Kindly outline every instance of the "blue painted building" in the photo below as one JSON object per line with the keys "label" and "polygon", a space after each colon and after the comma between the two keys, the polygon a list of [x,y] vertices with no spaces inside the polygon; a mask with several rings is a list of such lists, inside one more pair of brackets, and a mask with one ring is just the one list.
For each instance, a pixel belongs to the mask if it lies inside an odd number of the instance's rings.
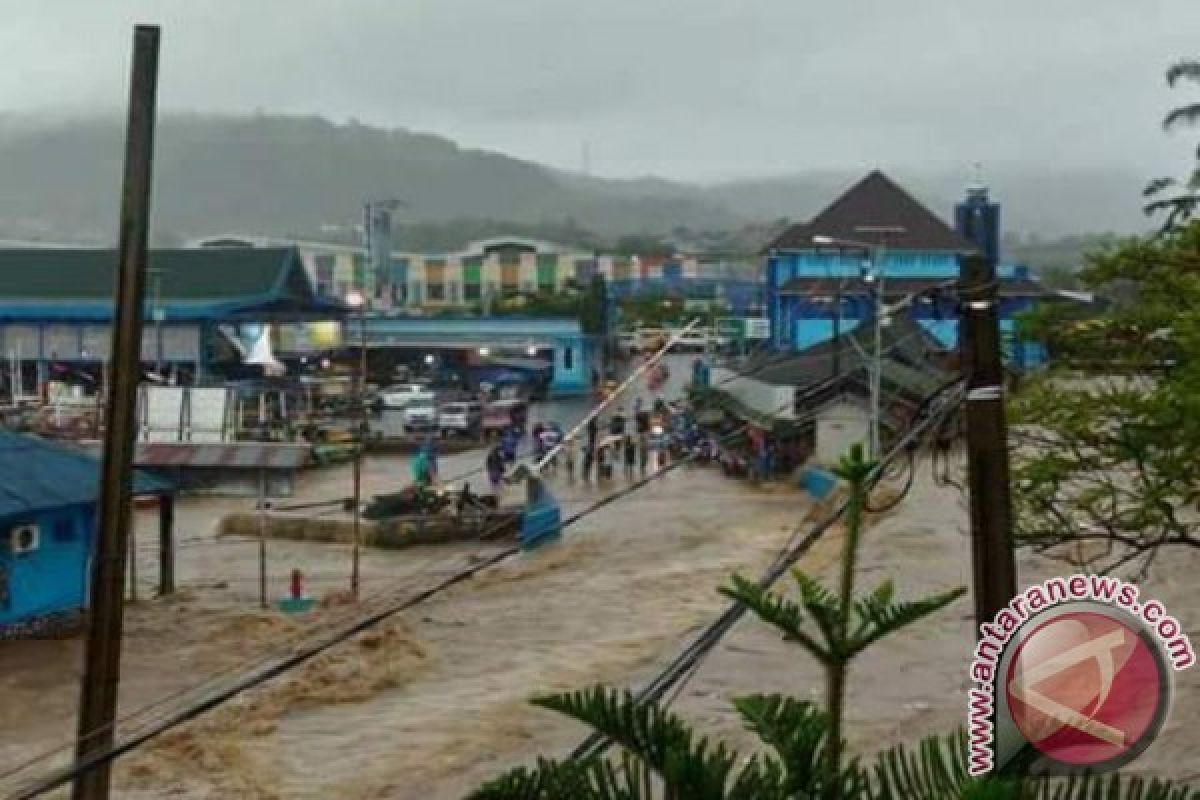
{"label": "blue painted building", "polygon": [[[0,639],[38,633],[65,621],[77,620],[87,603],[90,568],[93,556],[99,461],[75,450],[27,436],[0,431],[0,472],[3,482],[0,494]],[[168,484],[139,473],[135,478],[134,495],[164,495],[174,491]]]}
{"label": "blue painted building", "polygon": [[[342,319],[347,309],[327,298],[319,297],[295,248],[231,247],[187,250],[153,250],[149,252],[142,350],[143,363],[179,370],[182,383],[204,383],[209,374],[234,360],[223,329],[244,325],[275,324]],[[34,395],[59,371],[87,371],[98,377],[109,358],[118,252],[105,249],[44,249],[0,249],[0,370],[6,383],[11,380],[20,394]],[[18,365],[17,375],[8,375],[12,363]]]}
{"label": "blue painted building", "polygon": [[467,366],[483,366],[493,363],[510,363],[512,357],[525,357],[547,363],[551,371],[550,394],[569,395],[591,391],[591,370],[597,366],[600,342],[594,337],[585,334],[578,319],[566,318],[506,316],[486,317],[406,317],[374,316],[365,320],[368,348],[419,349],[436,356],[439,352],[450,351],[463,356]]}
{"label": "blue painted building", "polygon": [[[882,274],[884,301],[890,304],[916,294],[907,312],[948,348],[958,347],[958,313],[954,284],[959,274],[959,256],[977,251],[996,259],[999,239],[999,206],[988,199],[986,189],[972,189],[956,210],[957,229],[947,225],[884,174],[874,170],[807,223],[791,226],[772,243],[767,252],[765,302],[774,350],[801,350],[833,337],[835,328],[845,333],[873,316],[877,288],[863,279],[866,273]],[[1001,326],[1010,360],[1020,367],[1034,366],[1045,358],[1039,345],[1015,341],[1015,316],[1036,304],[1044,292],[1025,267],[1002,265],[998,267]],[[866,249],[849,243],[870,244]]]}

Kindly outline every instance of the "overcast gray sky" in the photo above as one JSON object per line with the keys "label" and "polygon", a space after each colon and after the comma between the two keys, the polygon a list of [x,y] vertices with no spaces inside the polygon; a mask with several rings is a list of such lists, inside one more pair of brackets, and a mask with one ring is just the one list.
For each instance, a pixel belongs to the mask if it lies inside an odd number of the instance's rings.
{"label": "overcast gray sky", "polygon": [[655,174],[688,180],[880,164],[960,167],[973,161],[1128,165],[1150,174],[1182,171],[1196,137],[1163,135],[1158,122],[1169,105],[1200,93],[1165,89],[1162,70],[1177,57],[1200,54],[1200,0],[669,0],[162,0],[158,2],[123,0],[0,0],[5,70],[0,71],[0,106],[11,111],[120,108],[126,92],[130,26],[139,20],[164,26],[159,104],[166,109],[298,112],[441,133],[467,146],[489,149],[578,170],[586,141],[594,173],[613,176]]}

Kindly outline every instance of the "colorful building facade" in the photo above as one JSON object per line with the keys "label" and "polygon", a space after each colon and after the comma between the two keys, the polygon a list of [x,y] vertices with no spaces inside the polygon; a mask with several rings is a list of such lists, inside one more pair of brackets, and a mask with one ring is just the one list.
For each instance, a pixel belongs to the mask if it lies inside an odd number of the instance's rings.
{"label": "colorful building facade", "polygon": [[[882,281],[883,300],[890,305],[912,298],[905,311],[948,348],[956,348],[959,340],[957,299],[955,289],[961,255],[979,252],[996,259],[999,236],[999,206],[989,200],[985,188],[972,189],[956,210],[957,229],[949,226],[881,172],[875,170],[808,222],[792,226],[771,243],[767,253],[765,303],[774,350],[802,350],[833,337],[836,329],[844,333],[873,317],[879,289],[869,278]],[[1023,265],[997,265],[1002,332],[1008,357],[1016,366],[1031,367],[1045,359],[1038,343],[1017,341],[1016,318],[1045,295],[1042,288]]]}
{"label": "colorful building facade", "polygon": [[[558,293],[570,287],[585,287],[596,274],[604,277],[615,300],[642,295],[665,294],[698,299],[723,299],[735,307],[750,305],[759,299],[761,283],[756,276],[747,277],[746,265],[725,259],[693,255],[653,256],[618,256],[525,237],[497,237],[470,243],[460,251],[433,254],[393,251],[387,269],[372,268],[364,247],[313,242],[288,242],[298,248],[320,296],[344,298],[353,290],[363,291],[374,310],[407,309],[444,309],[485,307],[489,302],[521,294]],[[276,246],[279,242],[258,237],[214,237],[192,243],[198,246]]]}

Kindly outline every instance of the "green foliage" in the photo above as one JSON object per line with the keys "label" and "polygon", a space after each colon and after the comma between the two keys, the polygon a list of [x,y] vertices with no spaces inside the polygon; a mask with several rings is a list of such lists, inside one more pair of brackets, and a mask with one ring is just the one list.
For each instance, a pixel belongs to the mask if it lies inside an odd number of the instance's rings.
{"label": "green foliage", "polygon": [[587,287],[580,306],[580,318],[582,331],[586,334],[593,335],[607,335],[609,326],[608,313],[607,285],[604,276],[594,275]]}
{"label": "green foliage", "polygon": [[[1168,177],[1156,179],[1147,186],[1143,193],[1149,201],[1145,207],[1146,214],[1165,214],[1163,231],[1173,231],[1186,224],[1193,218],[1200,203],[1200,168],[1194,167],[1186,178],[1181,181]],[[1163,120],[1163,129],[1170,131],[1183,127],[1193,127],[1200,121],[1200,103],[1191,102],[1170,110]],[[1166,81],[1170,87],[1174,87],[1182,80],[1200,84],[1200,61],[1188,59],[1176,62],[1166,71]],[[1200,160],[1200,148],[1196,156]]]}
{"label": "green foliage", "polygon": [[1062,307],[1047,307],[1030,322],[1032,330],[1045,337],[1056,356],[1058,367],[1028,382],[1010,404],[1015,521],[1018,540],[1047,552],[1076,556],[1074,547],[1064,552],[1060,545],[1092,539],[1102,544],[1088,561],[1091,567],[1105,572],[1136,558],[1145,564],[1162,544],[1200,545],[1186,519],[1200,500],[1193,455],[1200,450],[1200,223],[1194,223],[1153,239],[1126,239],[1092,255],[1081,277],[1087,287],[1113,296],[1111,307],[1091,319],[1077,319]]}
{"label": "green foliage", "polygon": [[[536,769],[516,768],[470,795],[471,800],[820,800],[1138,800],[1186,800],[1194,796],[1190,789],[1107,776],[1051,782],[1000,777],[971,778],[967,771],[966,734],[927,738],[912,749],[900,745],[879,755],[870,767],[842,757],[841,714],[848,662],[872,644],[951,603],[964,592],[956,589],[913,602],[896,602],[890,580],[856,600],[853,594],[853,555],[860,542],[861,515],[848,515],[842,579],[836,593],[799,570],[792,572],[799,591],[799,602],[736,575],[722,591],[813,655],[827,670],[828,708],[785,696],[757,694],[733,700],[746,728],[757,736],[768,752],[742,759],[728,747],[697,736],[681,718],[653,704],[640,703],[630,692],[601,688],[537,698],[534,703],[586,724],[620,747],[620,755],[608,761],[601,756],[573,762],[539,761]],[[850,486],[850,509],[861,509],[876,466],[855,447],[837,469]]]}
{"label": "green foliage", "polygon": [[469,800],[766,800],[812,800],[831,795],[843,800],[1106,800],[1190,800],[1199,796],[1188,787],[1113,775],[1052,780],[969,777],[966,769],[966,734],[925,738],[914,748],[897,746],[879,755],[870,766],[852,761],[836,775],[832,793],[828,783],[829,717],[810,703],[777,695],[755,695],[734,701],[747,729],[755,733],[770,752],[741,760],[734,751],[695,736],[678,717],[638,702],[630,693],[597,687],[588,691],[542,698],[535,702],[600,730],[620,744],[623,752],[612,760],[600,757],[579,761],[538,760],[534,768],[518,767],[469,794]]}

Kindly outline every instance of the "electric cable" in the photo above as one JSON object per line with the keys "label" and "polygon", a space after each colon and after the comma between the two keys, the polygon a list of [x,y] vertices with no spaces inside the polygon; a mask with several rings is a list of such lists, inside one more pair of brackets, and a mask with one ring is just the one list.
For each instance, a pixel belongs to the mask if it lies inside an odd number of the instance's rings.
{"label": "electric cable", "polygon": [[[20,799],[33,797],[62,785],[76,775],[97,765],[114,759],[163,732],[199,715],[247,689],[252,688],[307,661],[328,649],[400,612],[418,604],[521,551],[518,545],[504,549],[469,566],[405,601],[377,610],[350,626],[273,664],[255,671],[247,678],[181,711],[171,714],[148,730],[137,734],[104,752],[95,754],[56,776],[36,784],[12,797]],[[605,497],[562,522],[563,529],[600,509],[620,500],[695,458],[695,453],[675,460],[651,475]],[[127,720],[141,711],[163,704],[168,700],[205,687],[192,688],[154,702],[122,720]],[[20,765],[16,769],[0,775],[2,779],[22,770],[32,763],[62,751],[58,749]],[[721,439],[731,439],[744,433],[751,425],[747,423]],[[93,736],[105,730],[100,729],[86,735]]]}
{"label": "electric cable", "polygon": [[[735,600],[663,670],[634,696],[638,703],[658,702],[671,687],[693,674],[699,662],[706,656],[745,613],[748,608]],[[813,527],[806,536],[783,551],[757,582],[761,588],[769,588],[810,549],[813,544],[844,514],[849,500],[844,500],[824,519]],[[611,743],[603,733],[594,732],[572,751],[571,758],[575,760],[586,760],[600,756]],[[882,465],[907,448],[909,442],[925,432],[939,417],[931,416],[920,422],[882,458],[876,469],[877,474]],[[961,402],[961,397],[950,408],[957,408],[957,402]]]}

